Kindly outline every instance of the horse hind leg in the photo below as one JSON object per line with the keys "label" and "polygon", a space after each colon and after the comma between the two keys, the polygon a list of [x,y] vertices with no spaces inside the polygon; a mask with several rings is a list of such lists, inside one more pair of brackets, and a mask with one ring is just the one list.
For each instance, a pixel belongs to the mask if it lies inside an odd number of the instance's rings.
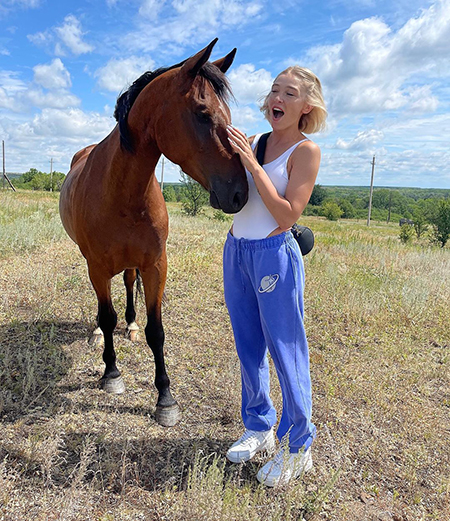
{"label": "horse hind leg", "polygon": [[105,277],[100,270],[94,270],[89,267],[89,275],[97,296],[98,302],[98,325],[103,333],[104,341],[103,359],[105,364],[105,371],[103,376],[100,381],[101,388],[107,392],[113,394],[122,394],[125,390],[124,383],[116,364],[116,355],[113,342],[113,332],[117,323],[117,315],[112,304],[111,297],[111,280]]}
{"label": "horse hind leg", "polygon": [[136,317],[135,306],[134,307],[133,287],[138,275],[136,269],[125,269],[123,278],[126,290],[126,302],[127,300],[126,308],[125,317],[127,324],[127,329],[126,334],[129,339],[133,342],[138,340],[139,327],[135,321]]}

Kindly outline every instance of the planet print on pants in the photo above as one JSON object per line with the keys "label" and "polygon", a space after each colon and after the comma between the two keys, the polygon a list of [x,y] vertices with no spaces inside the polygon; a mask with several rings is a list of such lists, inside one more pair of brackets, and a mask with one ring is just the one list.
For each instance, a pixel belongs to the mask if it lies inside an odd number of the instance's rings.
{"label": "planet print on pants", "polygon": [[275,288],[276,284],[279,279],[279,274],[274,274],[276,275],[270,275],[266,276],[261,279],[260,286],[258,289],[259,293],[267,293],[272,292]]}

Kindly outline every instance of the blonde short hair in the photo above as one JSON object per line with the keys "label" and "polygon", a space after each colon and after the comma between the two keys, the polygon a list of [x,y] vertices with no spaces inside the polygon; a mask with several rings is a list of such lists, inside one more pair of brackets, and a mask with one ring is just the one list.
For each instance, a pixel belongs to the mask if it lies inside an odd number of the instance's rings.
{"label": "blonde short hair", "polygon": [[[307,114],[303,114],[299,121],[299,131],[307,133],[313,133],[318,132],[324,129],[327,116],[327,112],[322,92],[322,87],[320,81],[314,73],[308,69],[296,65],[287,68],[276,77],[286,74],[291,74],[299,81],[300,85],[301,94],[304,98],[305,102],[313,107],[311,111]],[[269,93],[264,99],[260,109],[268,120],[269,111],[268,104]]]}

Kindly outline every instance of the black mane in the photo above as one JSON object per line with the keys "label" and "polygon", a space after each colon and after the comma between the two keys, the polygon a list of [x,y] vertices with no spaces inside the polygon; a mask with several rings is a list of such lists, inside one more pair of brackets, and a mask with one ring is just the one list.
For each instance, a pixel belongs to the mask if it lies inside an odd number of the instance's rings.
{"label": "black mane", "polygon": [[[124,92],[118,97],[114,112],[114,116],[119,125],[120,141],[122,146],[129,152],[133,152],[133,147],[128,129],[127,118],[132,107],[138,96],[147,85],[156,78],[166,72],[183,65],[186,60],[169,67],[160,68],[154,71],[147,71],[141,76]],[[218,97],[226,103],[231,93],[231,89],[228,81],[224,73],[217,67],[211,63],[207,61],[199,71],[198,75],[206,80],[213,88]]]}

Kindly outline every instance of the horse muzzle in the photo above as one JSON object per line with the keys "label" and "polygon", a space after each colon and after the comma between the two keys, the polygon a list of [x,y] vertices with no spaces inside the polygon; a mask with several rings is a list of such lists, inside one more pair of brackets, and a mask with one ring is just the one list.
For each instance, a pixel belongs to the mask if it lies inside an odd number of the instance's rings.
{"label": "horse muzzle", "polygon": [[239,212],[247,202],[248,198],[248,184],[246,179],[232,180],[224,181],[216,178],[210,182],[210,203],[213,208],[222,210],[224,213],[233,214]]}

